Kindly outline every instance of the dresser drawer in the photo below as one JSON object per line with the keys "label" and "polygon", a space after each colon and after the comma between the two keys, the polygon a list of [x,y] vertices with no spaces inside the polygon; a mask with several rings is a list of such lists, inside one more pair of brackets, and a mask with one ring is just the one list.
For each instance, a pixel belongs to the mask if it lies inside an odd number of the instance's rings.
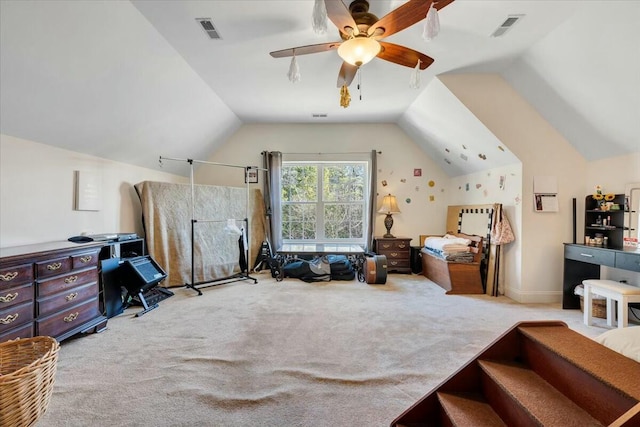
{"label": "dresser drawer", "polygon": [[37,278],[39,279],[49,277],[66,273],[70,271],[72,266],[72,261],[70,257],[66,257],[62,258],[54,259],[43,262],[36,263]]}
{"label": "dresser drawer", "polygon": [[98,278],[98,274],[96,268],[71,273],[70,274],[53,278],[43,281],[38,281],[38,293],[37,298],[48,296],[69,290],[78,287],[78,286],[92,282],[97,282]]}
{"label": "dresser drawer", "polygon": [[77,269],[83,269],[89,267],[94,267],[98,265],[98,251],[94,252],[90,252],[72,256],[72,269],[76,270]]}
{"label": "dresser drawer", "polygon": [[394,241],[377,241],[377,249],[379,252],[388,251],[399,252],[403,252],[410,253],[410,248],[409,241]]}
{"label": "dresser drawer", "polygon": [[20,338],[30,338],[34,336],[33,331],[33,322],[30,322],[22,326],[11,329],[3,333],[0,333],[0,342],[3,342]]}
{"label": "dresser drawer", "polygon": [[32,301],[24,304],[14,306],[0,311],[0,334],[5,332],[19,325],[22,325],[28,322],[32,322],[34,318],[33,307]]}
{"label": "dresser drawer", "polygon": [[38,299],[37,303],[38,309],[38,316],[45,316],[57,312],[65,310],[69,307],[76,305],[81,302],[95,297],[99,291],[97,282],[94,282],[87,285],[76,287],[43,299]]}
{"label": "dresser drawer", "polygon": [[397,250],[383,250],[378,252],[379,255],[384,255],[389,259],[405,259],[409,260],[410,258],[410,253],[409,251]]}
{"label": "dresser drawer", "polygon": [[29,283],[33,281],[33,265],[31,264],[24,265],[0,269],[0,291],[9,287],[13,287],[20,284]]}
{"label": "dresser drawer", "polygon": [[583,246],[567,246],[565,248],[565,258],[587,263],[603,265],[611,267],[615,267],[615,252],[607,250],[600,250],[595,248],[591,248]]}
{"label": "dresser drawer", "polygon": [[633,271],[640,272],[640,254],[622,253],[616,253],[615,260],[615,267],[618,268]]}
{"label": "dresser drawer", "polygon": [[387,257],[387,266],[388,270],[391,270],[399,268],[410,268],[410,260],[408,259],[399,260],[397,259],[391,259]]}
{"label": "dresser drawer", "polygon": [[42,317],[36,321],[37,327],[37,334],[40,335],[55,337],[73,329],[95,318],[100,316],[99,307],[99,301],[96,295],[96,297],[88,301],[47,317]]}
{"label": "dresser drawer", "polygon": [[0,310],[4,310],[10,307],[26,302],[33,302],[33,298],[34,292],[32,283],[28,283],[21,286],[17,286],[9,289],[0,290]]}

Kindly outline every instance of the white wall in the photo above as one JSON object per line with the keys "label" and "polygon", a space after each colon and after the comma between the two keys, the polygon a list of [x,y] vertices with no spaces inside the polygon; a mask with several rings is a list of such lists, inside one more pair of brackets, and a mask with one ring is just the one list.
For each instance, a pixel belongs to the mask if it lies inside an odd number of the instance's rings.
{"label": "white wall", "polygon": [[[249,124],[244,126],[207,160],[211,162],[245,165],[262,166],[261,151],[266,150],[287,153],[331,153],[368,152],[374,149],[383,152],[378,157],[378,205],[384,195],[390,193],[397,196],[401,213],[395,214],[392,232],[395,236],[405,236],[414,239],[412,244],[418,244],[419,234],[433,234],[445,231],[446,209],[449,203],[446,189],[449,184],[449,178],[436,163],[431,160],[396,124],[326,124],[310,125],[288,124]],[[242,170],[218,166],[200,165],[195,174],[196,182],[207,184],[241,186],[245,184]],[[386,233],[383,223],[384,215],[379,215],[376,224],[376,236]],[[414,169],[422,168],[422,176],[414,177]],[[435,186],[429,187],[429,181],[433,181]],[[381,181],[386,181],[387,185],[383,186]]]}
{"label": "white wall", "polygon": [[[498,74],[454,74],[439,76],[442,82],[522,161],[522,218],[520,236],[522,243],[520,283],[506,282],[506,295],[520,302],[557,302],[561,300],[563,271],[563,242],[572,242],[572,198],[584,199],[584,186],[587,163],[583,157],[529,104]],[[535,213],[533,202],[533,180],[535,176],[555,176],[558,183],[559,213]]]}
{"label": "white wall", "polygon": [[[93,234],[119,232],[135,232],[143,236],[140,205],[132,185],[145,180],[154,180],[170,182],[185,182],[183,177],[99,158],[5,135],[0,135],[0,247],[5,247],[66,239],[71,236],[83,233]],[[101,176],[101,211],[74,211],[74,171],[91,171]]]}

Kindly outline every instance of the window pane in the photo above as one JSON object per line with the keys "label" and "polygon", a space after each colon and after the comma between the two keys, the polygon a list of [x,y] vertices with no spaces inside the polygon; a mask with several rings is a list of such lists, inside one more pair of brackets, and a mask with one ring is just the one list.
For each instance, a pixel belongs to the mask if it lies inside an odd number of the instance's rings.
{"label": "window pane", "polygon": [[365,181],[365,166],[356,164],[354,165],[337,165],[327,166],[324,168],[323,185],[323,200],[328,201],[361,201],[364,199]]}
{"label": "window pane", "polygon": [[329,239],[336,239],[363,238],[364,234],[363,219],[363,204],[325,204],[324,211],[325,223],[325,237]]}
{"label": "window pane", "polygon": [[282,170],[283,171],[282,182],[282,200],[285,202],[290,201],[294,202],[299,201],[309,201],[314,202],[318,200],[317,190],[318,170],[317,166],[311,165],[296,165],[294,166],[284,166]]}
{"label": "window pane", "polygon": [[292,203],[282,205],[282,229],[283,239],[316,239],[316,215],[315,204],[296,204]]}

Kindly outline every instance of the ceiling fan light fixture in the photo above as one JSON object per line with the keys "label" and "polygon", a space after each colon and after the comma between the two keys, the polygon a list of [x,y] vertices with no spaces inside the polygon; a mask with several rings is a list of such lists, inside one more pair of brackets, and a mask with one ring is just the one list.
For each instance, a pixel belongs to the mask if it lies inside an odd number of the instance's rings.
{"label": "ceiling fan light fixture", "polygon": [[381,49],[380,43],[375,39],[364,36],[357,36],[345,41],[338,47],[338,55],[346,62],[352,65],[359,67],[369,62],[378,55]]}

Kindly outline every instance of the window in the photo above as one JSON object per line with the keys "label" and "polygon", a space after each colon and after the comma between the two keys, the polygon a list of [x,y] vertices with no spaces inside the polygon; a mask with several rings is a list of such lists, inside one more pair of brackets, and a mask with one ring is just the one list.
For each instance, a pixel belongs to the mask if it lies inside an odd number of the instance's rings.
{"label": "window", "polygon": [[282,177],[282,236],[284,242],[326,242],[365,243],[368,184],[368,162],[283,162]]}

